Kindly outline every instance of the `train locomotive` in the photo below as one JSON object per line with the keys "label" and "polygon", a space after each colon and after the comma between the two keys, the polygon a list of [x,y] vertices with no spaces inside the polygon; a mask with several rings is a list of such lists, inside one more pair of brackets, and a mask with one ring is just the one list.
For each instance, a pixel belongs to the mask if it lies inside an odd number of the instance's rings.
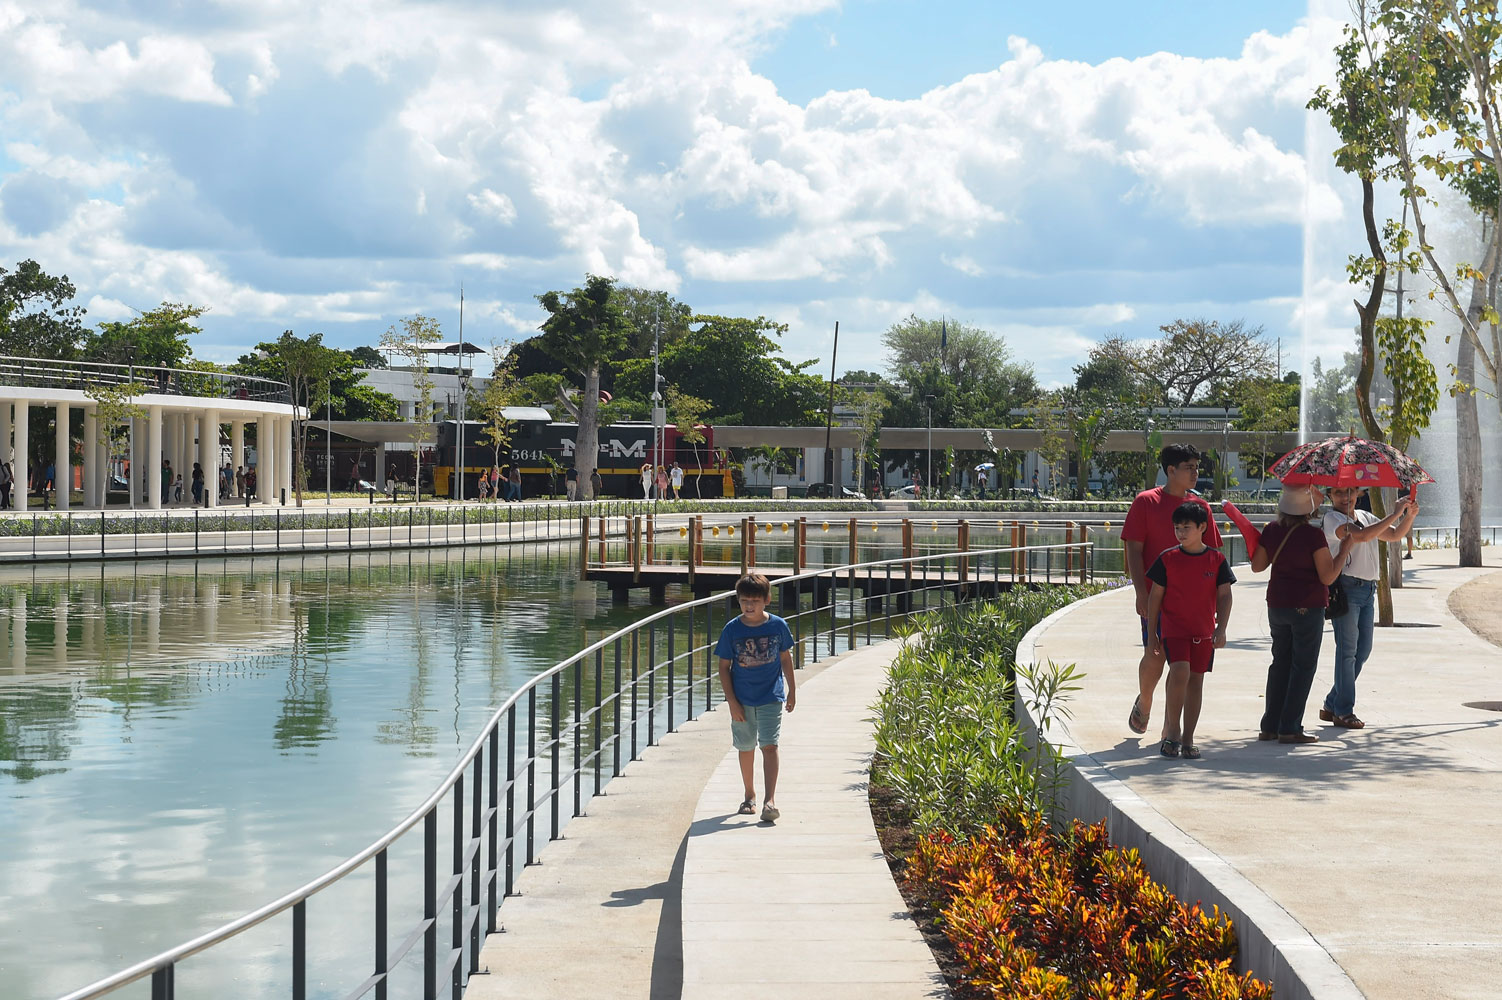
{"label": "train locomotive", "polygon": [[[654,427],[646,422],[602,425],[598,434],[598,470],[603,480],[603,497],[642,498],[641,467],[650,463],[670,468],[675,460],[684,470],[683,498],[714,498],[734,495],[730,468],[715,455],[712,426],[699,426],[702,442],[685,441],[676,426],[668,425],[662,432],[659,457],[653,446]],[[509,440],[497,450],[490,442],[486,423],[466,420],[463,424],[464,497],[477,497],[480,473],[497,466],[505,478],[512,464],[520,465],[523,498],[564,494],[564,476],[574,463],[578,427],[576,423],[521,421],[509,423]],[[433,491],[439,496],[451,496],[461,422],[450,420],[439,423],[433,468]]]}

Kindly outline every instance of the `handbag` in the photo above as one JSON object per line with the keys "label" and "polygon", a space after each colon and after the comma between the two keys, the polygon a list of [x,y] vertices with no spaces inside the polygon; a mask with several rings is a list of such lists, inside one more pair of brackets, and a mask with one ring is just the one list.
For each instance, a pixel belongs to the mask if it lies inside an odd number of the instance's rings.
{"label": "handbag", "polygon": [[1333,621],[1347,614],[1350,609],[1348,592],[1338,580],[1328,587],[1328,602],[1324,613],[1327,620]]}

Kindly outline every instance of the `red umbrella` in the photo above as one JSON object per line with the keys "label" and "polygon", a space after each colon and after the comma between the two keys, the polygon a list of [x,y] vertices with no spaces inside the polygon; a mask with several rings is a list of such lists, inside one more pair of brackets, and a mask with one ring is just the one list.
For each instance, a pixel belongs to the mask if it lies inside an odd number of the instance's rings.
{"label": "red umbrella", "polygon": [[1303,444],[1285,454],[1269,470],[1286,485],[1293,486],[1312,484],[1329,488],[1362,487],[1397,487],[1410,488],[1435,481],[1418,463],[1391,445],[1351,436]]}

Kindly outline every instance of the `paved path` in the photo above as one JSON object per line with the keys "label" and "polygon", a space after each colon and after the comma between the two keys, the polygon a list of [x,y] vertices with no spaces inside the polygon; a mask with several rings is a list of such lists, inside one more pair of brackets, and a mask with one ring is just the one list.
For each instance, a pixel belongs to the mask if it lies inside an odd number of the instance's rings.
{"label": "paved path", "polygon": [[783,772],[776,801],[783,815],[774,825],[734,813],[744,794],[735,754],[726,754],[703,790],[688,839],[683,896],[683,1000],[775,997],[784,1000],[828,1000],[845,997],[878,1000],[947,996],[943,980],[892,879],[873,826],[866,793],[872,739],[869,706],[874,702],[898,643],[890,642],[857,650],[800,690],[797,709],[786,718],[782,734]]}
{"label": "paved path", "polygon": [[[1502,551],[1488,547],[1485,569],[1457,569],[1454,550],[1421,551],[1407,564],[1406,586],[1395,593],[1398,621],[1410,627],[1377,630],[1374,652],[1361,678],[1357,711],[1369,727],[1347,732],[1318,722],[1314,715],[1330,682],[1334,640],[1327,633],[1304,727],[1322,736],[1317,745],[1294,747],[1256,741],[1269,648],[1263,577],[1241,570],[1227,649],[1220,651],[1207,685],[1201,729],[1202,762],[1169,760],[1157,755],[1155,738],[1134,736],[1124,723],[1136,687],[1135,624],[1129,590],[1084,605],[1059,619],[1038,642],[1039,657],[1079,664],[1086,672],[1085,688],[1073,703],[1072,739],[1178,827],[1239,870],[1302,923],[1372,1000],[1496,998],[1502,967],[1502,893],[1498,893],[1496,850],[1502,835],[1502,714],[1464,706],[1470,701],[1502,701],[1502,655],[1454,618],[1446,604],[1453,589],[1502,566]],[[1160,691],[1149,736],[1156,733],[1162,709]]]}
{"label": "paved path", "polygon": [[685,998],[752,997],[905,1000],[947,995],[940,975],[891,878],[872,825],[866,799],[866,764],[872,746],[868,712],[896,644],[888,642],[843,655],[799,673],[800,704],[784,725],[785,780],[778,797],[784,818],[773,827],[734,815],[741,791],[724,708],[709,712],[649,750],[564,830],[566,839],[545,845],[540,864],[524,870],[500,914],[507,932],[488,939],[480,963],[489,973],[472,978],[467,998]]}

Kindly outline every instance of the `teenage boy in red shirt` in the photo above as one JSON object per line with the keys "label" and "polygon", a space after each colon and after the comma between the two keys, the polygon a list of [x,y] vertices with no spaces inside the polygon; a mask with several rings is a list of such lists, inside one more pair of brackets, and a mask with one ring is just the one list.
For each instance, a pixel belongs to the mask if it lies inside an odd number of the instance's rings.
{"label": "teenage boy in red shirt", "polygon": [[1200,452],[1189,444],[1169,444],[1160,451],[1159,462],[1166,475],[1165,485],[1141,492],[1134,500],[1123,525],[1122,534],[1128,571],[1136,592],[1136,611],[1141,620],[1141,633],[1144,652],[1138,665],[1139,693],[1129,713],[1128,727],[1137,734],[1146,733],[1156,688],[1165,664],[1157,641],[1157,618],[1148,615],[1147,605],[1150,587],[1146,571],[1163,551],[1177,544],[1173,522],[1175,510],[1185,501],[1193,501],[1204,507],[1209,524],[1203,540],[1208,547],[1219,549],[1222,543],[1212,512],[1203,499],[1189,492],[1197,483]]}
{"label": "teenage boy in red shirt", "polygon": [[1165,756],[1197,759],[1202,755],[1193,738],[1201,709],[1204,675],[1213,668],[1214,649],[1225,646],[1227,624],[1232,605],[1231,585],[1236,581],[1222,552],[1205,545],[1206,530],[1213,522],[1203,504],[1186,500],[1173,511],[1172,524],[1179,544],[1161,553],[1146,574],[1151,583],[1148,605],[1148,621],[1160,620],[1160,636],[1154,644],[1156,653],[1168,662],[1169,676],[1165,686],[1166,712],[1159,751]]}

